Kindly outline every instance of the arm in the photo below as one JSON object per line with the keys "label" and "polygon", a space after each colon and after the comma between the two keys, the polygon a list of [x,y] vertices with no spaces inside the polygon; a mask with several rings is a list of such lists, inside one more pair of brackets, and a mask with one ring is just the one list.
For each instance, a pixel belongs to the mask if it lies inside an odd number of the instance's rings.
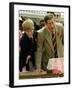
{"label": "arm", "polygon": [[64,29],[63,25],[58,25],[58,29],[57,32],[60,39],[63,45],[64,45]]}
{"label": "arm", "polygon": [[60,36],[63,46],[64,44],[64,27],[62,26],[61,29]]}
{"label": "arm", "polygon": [[25,60],[28,53],[27,46],[27,42],[26,37],[23,36],[20,41],[20,49],[21,47],[20,53],[22,56],[22,58],[23,56]]}
{"label": "arm", "polygon": [[43,39],[44,39],[42,34],[40,33],[42,32],[38,32],[38,37],[37,46],[37,50],[35,54],[36,65],[37,69],[41,69],[41,64],[42,56],[43,44]]}
{"label": "arm", "polygon": [[62,30],[62,42],[64,46],[64,27]]}

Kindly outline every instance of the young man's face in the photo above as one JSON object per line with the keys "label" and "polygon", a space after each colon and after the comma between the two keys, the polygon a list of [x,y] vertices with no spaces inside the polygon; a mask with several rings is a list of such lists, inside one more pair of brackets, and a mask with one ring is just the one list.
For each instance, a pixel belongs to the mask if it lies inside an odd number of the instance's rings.
{"label": "young man's face", "polygon": [[52,19],[47,21],[46,25],[50,32],[51,31],[54,29],[55,25],[55,22],[53,17]]}

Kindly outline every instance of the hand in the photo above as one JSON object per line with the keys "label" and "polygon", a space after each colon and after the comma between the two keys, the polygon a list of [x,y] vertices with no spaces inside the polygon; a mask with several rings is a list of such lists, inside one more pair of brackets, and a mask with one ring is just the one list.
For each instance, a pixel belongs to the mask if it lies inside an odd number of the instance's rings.
{"label": "hand", "polygon": [[28,55],[26,60],[26,64],[27,64],[31,57],[31,55]]}

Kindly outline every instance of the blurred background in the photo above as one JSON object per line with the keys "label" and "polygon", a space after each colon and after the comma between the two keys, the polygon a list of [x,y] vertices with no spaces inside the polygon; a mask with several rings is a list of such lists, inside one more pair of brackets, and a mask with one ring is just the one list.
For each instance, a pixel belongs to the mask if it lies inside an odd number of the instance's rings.
{"label": "blurred background", "polygon": [[48,14],[49,13],[50,13],[54,14],[55,20],[57,23],[61,23],[64,27],[64,13],[62,12],[53,12],[47,11],[43,11],[29,10],[20,10],[19,13],[19,22],[20,20],[19,25],[20,29],[22,27],[20,27],[22,22],[28,18],[32,19],[34,23],[35,27],[36,31],[37,30],[44,26],[45,25],[44,20],[44,16]]}

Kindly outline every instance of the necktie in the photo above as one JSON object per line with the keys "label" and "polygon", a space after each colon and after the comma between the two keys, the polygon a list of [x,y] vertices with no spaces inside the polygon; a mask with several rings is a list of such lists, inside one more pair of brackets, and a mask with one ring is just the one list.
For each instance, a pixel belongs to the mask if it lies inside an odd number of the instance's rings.
{"label": "necktie", "polygon": [[55,57],[56,59],[58,57],[57,52],[57,48],[56,37],[55,32],[52,32],[52,41],[54,49]]}

